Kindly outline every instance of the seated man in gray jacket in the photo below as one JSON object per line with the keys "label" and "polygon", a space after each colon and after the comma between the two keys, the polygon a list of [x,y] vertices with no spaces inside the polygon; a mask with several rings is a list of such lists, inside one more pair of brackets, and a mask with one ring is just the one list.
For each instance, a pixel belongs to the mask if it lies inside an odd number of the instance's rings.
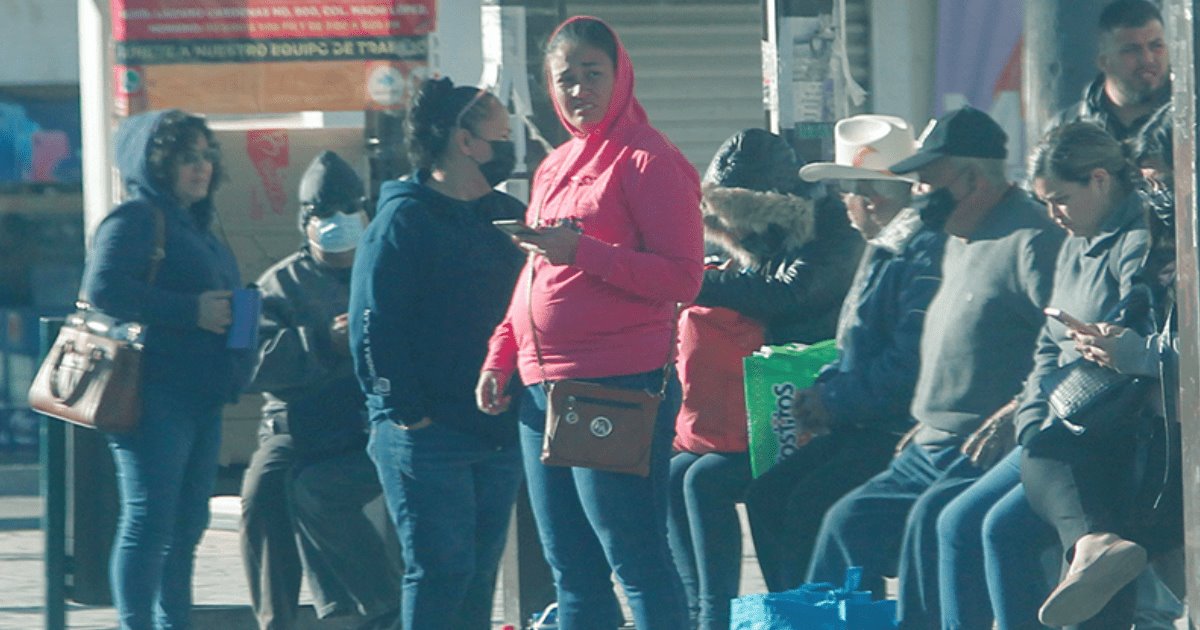
{"label": "seated man in gray jacket", "polygon": [[259,334],[259,366],[251,389],[263,392],[264,401],[260,443],[246,472],[242,489],[241,543],[252,603],[261,629],[293,628],[303,568],[320,617],[354,613],[367,618],[368,627],[388,627],[398,612],[400,567],[397,544],[381,507],[377,526],[362,509],[382,493],[375,469],[366,452],[365,402],[353,373],[349,353],[347,312],[350,271],[358,241],[369,219],[364,209],[364,186],[354,170],[336,154],[326,150],[307,168],[300,185],[299,228],[305,239],[299,250],[268,269],[257,281],[264,301]]}
{"label": "seated man in gray jacket", "polygon": [[825,515],[809,569],[808,580],[840,582],[848,566],[862,566],[868,587],[879,588],[882,575],[900,576],[898,615],[901,629],[940,627],[936,520],[943,507],[983,473],[961,449],[967,437],[1018,393],[1032,365],[1034,343],[1044,321],[1043,312],[1051,291],[1057,252],[1065,234],[1051,222],[1046,210],[1023,191],[1007,181],[1004,171],[1007,134],[985,113],[966,106],[942,116],[927,133],[917,154],[889,167],[896,174],[917,172],[922,183],[933,191],[914,202],[927,225],[943,225],[950,236],[944,250],[942,284],[927,310],[920,345],[920,368],[910,413],[917,424],[912,436],[886,470],[840,499]]}

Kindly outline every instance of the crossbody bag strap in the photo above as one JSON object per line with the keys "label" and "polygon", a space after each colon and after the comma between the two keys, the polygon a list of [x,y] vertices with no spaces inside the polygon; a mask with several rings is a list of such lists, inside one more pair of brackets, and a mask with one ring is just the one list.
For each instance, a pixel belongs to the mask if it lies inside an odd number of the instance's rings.
{"label": "crossbody bag strap", "polygon": [[[165,257],[165,249],[166,231],[164,213],[158,205],[152,202],[147,202],[151,208],[154,219],[154,245],[149,258],[150,264],[146,278],[147,285],[152,285],[156,279],[162,262]],[[91,308],[85,298],[82,286],[77,297],[76,305],[79,310],[87,310]]]}
{"label": "crossbody bag strap", "polygon": [[162,262],[165,257],[165,220],[163,211],[158,205],[151,203],[155,226],[155,235],[154,248],[152,251],[150,259],[150,267],[147,276],[147,284],[152,285],[155,281]]}
{"label": "crossbody bag strap", "polygon": [[[535,254],[531,252],[528,256],[527,265],[529,269],[527,276],[527,311],[531,335],[534,345],[537,362],[542,377],[541,382],[543,390],[549,393],[549,381],[545,372],[543,355],[537,332],[532,305],[532,295],[534,287],[535,263]],[[662,384],[658,393],[659,398],[665,398],[671,375],[671,371],[676,355],[678,322],[681,310],[680,305],[676,304],[673,310],[672,323],[672,330],[669,340],[669,347],[667,360],[662,370],[663,376]],[[535,226],[539,225],[542,206],[539,204],[535,216]]]}

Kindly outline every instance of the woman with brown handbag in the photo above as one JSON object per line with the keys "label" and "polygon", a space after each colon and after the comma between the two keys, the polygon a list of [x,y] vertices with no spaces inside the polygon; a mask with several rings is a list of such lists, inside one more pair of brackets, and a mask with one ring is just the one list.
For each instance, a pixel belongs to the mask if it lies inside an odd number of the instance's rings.
{"label": "woman with brown handbag", "polygon": [[[676,303],[693,301],[701,285],[703,248],[698,174],[676,147],[651,125],[635,96],[632,64],[614,32],[598,18],[575,17],[562,24],[549,40],[545,74],[559,120],[573,137],[544,159],[533,179],[529,222],[539,233],[513,237],[531,257],[513,296],[506,319],[496,330],[475,393],[481,411],[499,414],[510,402],[504,392],[515,369],[526,386],[520,401],[520,429],[526,479],[545,554],[557,580],[559,628],[616,628],[622,616],[610,582],[614,572],[625,590],[637,627],[643,630],[681,630],[688,626],[684,592],[671,558],[666,535],[669,457],[680,392],[676,380],[662,371],[671,354]],[[547,441],[547,392],[558,385],[582,383],[665,395],[653,420],[647,476],[581,467],[543,464],[543,442]],[[596,416],[589,424],[600,450],[615,422]]]}
{"label": "woman with brown handbag", "polygon": [[[230,249],[209,230],[214,214],[211,196],[221,178],[220,153],[212,133],[201,118],[176,110],[141,113],[124,121],[115,137],[116,157],[129,200],[115,208],[96,229],[83,278],[83,298],[93,306],[118,319],[137,321],[145,326],[141,390],[142,414],[132,432],[107,435],[116,466],[121,512],[111,563],[112,590],[122,629],[188,627],[191,606],[191,580],[195,549],[209,521],[208,501],[216,479],[220,443],[222,405],[235,400],[249,370],[249,353],[227,349],[226,331],[231,322],[230,291],[240,285],[238,268]],[[156,213],[161,213],[164,252],[155,252]],[[152,264],[159,265],[153,282],[146,282]]]}

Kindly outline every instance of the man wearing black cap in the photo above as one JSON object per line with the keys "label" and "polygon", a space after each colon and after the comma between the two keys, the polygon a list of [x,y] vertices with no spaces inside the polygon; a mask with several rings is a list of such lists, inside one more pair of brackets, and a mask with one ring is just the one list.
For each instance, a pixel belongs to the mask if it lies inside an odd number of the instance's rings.
{"label": "man wearing black cap", "polygon": [[352,370],[347,333],[350,270],[360,236],[367,223],[362,182],[351,166],[333,152],[325,151],[313,159],[300,184],[298,226],[305,239],[299,250],[268,269],[257,281],[264,299],[259,338],[259,365],[252,388],[264,394],[260,443],[245,474],[242,490],[241,547],[254,610],[261,629],[294,628],[302,570],[307,575],[319,617],[357,613],[382,627],[391,623],[399,596],[399,565],[396,544],[384,544],[392,531],[380,509],[381,529],[362,510],[382,492],[374,466],[366,453],[365,402]]}
{"label": "man wearing black cap", "polygon": [[887,470],[840,499],[826,514],[809,572],[809,581],[840,581],[848,566],[862,566],[869,584],[878,588],[883,575],[900,576],[900,628],[939,628],[936,520],[942,508],[984,472],[961,451],[965,440],[1018,393],[1030,368],[1035,339],[1044,322],[1042,310],[1050,296],[1055,260],[1064,233],[1052,224],[1045,209],[1005,178],[1006,135],[996,122],[984,113],[966,106],[942,116],[926,133],[917,153],[889,168],[896,175],[915,172],[929,192],[913,202],[927,225],[942,225],[951,236],[945,245],[942,285],[926,312],[920,348],[921,364],[911,411],[916,427]]}

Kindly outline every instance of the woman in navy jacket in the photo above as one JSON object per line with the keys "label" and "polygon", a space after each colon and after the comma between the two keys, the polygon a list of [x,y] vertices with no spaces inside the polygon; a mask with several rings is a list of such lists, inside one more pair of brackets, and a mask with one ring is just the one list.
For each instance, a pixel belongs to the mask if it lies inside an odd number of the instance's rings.
{"label": "woman in navy jacket", "polygon": [[[115,208],[100,224],[94,236],[83,279],[83,296],[91,305],[121,320],[141,322],[145,328],[141,389],[143,412],[133,433],[107,435],[116,465],[121,512],[110,568],[114,599],[123,629],[188,627],[194,550],[209,522],[208,501],[214,487],[219,453],[222,405],[235,399],[245,372],[247,355],[227,349],[225,332],[231,321],[230,290],[239,285],[239,272],[232,253],[209,229],[214,213],[211,196],[221,176],[219,153],[212,133],[201,118],[176,110],[148,112],[126,119],[116,135],[116,158],[129,200]],[[149,278],[156,245],[156,212],[162,216],[165,252],[152,282]]]}
{"label": "woman in navy jacket", "polygon": [[491,221],[523,217],[524,204],[492,188],[508,177],[514,164],[507,112],[493,94],[471,87],[454,87],[449,79],[425,80],[409,108],[406,133],[410,157],[417,169],[411,176],[381,185],[377,214],[360,241],[352,272],[349,305],[351,353],[359,383],[366,396],[371,431],[367,449],[379,475],[385,500],[401,541],[405,561],[400,628],[411,630],[452,628],[462,630],[489,629],[498,565],[522,473],[513,414],[494,417],[477,410],[473,391],[493,328],[501,321],[523,260],[520,250]]}

